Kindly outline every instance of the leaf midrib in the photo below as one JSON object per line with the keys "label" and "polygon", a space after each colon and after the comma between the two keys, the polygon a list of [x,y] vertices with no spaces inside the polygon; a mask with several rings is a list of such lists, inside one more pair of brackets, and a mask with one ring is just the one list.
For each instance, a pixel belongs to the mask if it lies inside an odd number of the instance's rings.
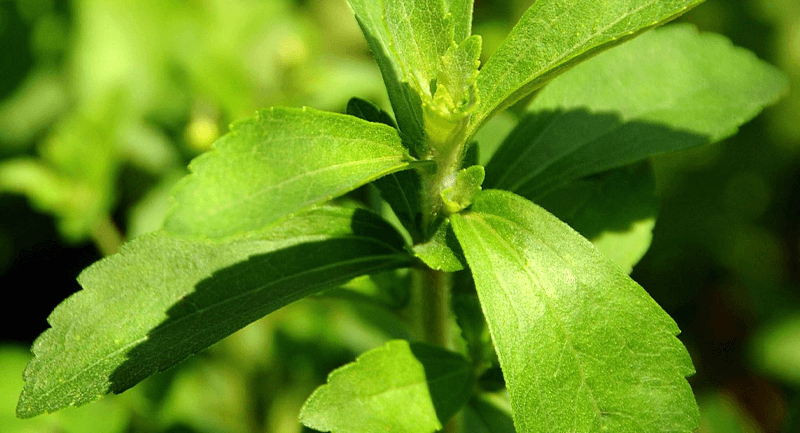
{"label": "leaf midrib", "polygon": [[[409,162],[403,162],[403,156],[387,156],[385,157],[346,162],[324,167],[309,171],[284,179],[278,183],[272,184],[253,193],[243,197],[224,206],[217,207],[210,210],[208,216],[215,217],[233,208],[256,199],[288,184],[299,181],[308,177],[314,177],[326,172],[339,169],[353,166],[366,165],[397,160],[401,163],[386,169],[380,173],[374,174],[375,178],[379,178],[386,173],[391,173],[408,166]],[[336,196],[356,188],[356,186],[352,186],[344,189],[335,191],[332,195]],[[305,200],[299,204],[299,208],[304,208],[310,203],[316,202],[319,200]],[[368,181],[374,177],[368,175],[366,179]],[[326,197],[332,194],[325,194]]]}

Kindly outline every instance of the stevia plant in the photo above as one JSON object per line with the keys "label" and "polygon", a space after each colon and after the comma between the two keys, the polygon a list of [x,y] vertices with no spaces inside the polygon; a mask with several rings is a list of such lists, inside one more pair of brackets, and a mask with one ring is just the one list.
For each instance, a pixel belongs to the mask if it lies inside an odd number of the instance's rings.
{"label": "stevia plant", "polygon": [[[330,374],[328,382],[308,397],[299,421],[316,430],[338,432],[518,431],[523,432],[692,432],[698,427],[698,410],[687,378],[694,368],[674,322],[627,273],[647,249],[656,209],[649,157],[727,138],[785,90],[787,80],[776,70],[718,35],[701,33],[687,24],[650,31],[701,2],[697,0],[616,0],[612,1],[538,0],[527,11],[495,54],[480,68],[481,37],[471,34],[472,0],[348,0],[384,77],[393,115],[362,99],[352,99],[344,115],[303,108],[270,108],[233,125],[209,153],[199,156],[173,193],[173,206],[160,231],[129,241],[120,252],[89,267],[77,278],[84,289],[61,303],[49,318],[51,326],[34,344],[17,410],[19,417],[30,417],[126,390],[152,374],[168,368],[290,302],[346,284],[357,277],[380,274],[375,284],[402,285],[410,301],[397,313],[406,319],[413,341],[393,340]],[[495,150],[475,138],[490,118],[533,94],[514,129]],[[366,184],[381,199],[361,200],[349,193]],[[495,396],[507,389],[513,423]]]}

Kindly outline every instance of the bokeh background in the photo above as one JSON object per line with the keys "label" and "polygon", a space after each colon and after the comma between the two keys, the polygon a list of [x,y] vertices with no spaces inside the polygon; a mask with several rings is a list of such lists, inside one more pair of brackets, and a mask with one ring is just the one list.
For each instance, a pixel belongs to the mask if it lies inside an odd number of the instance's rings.
{"label": "bokeh background", "polygon": [[[301,105],[341,112],[352,95],[387,105],[380,76],[344,0],[0,0],[0,307],[0,433],[33,432],[300,432],[297,409],[327,372],[399,333],[395,323],[376,323],[368,307],[332,299],[301,301],[269,316],[180,366],[127,392],[82,408],[24,421],[12,417],[31,341],[47,327],[46,317],[55,305],[80,288],[74,279],[83,268],[119,247],[119,241],[157,228],[166,209],[169,188],[184,172],[189,159],[208,149],[229,123],[270,105]],[[702,433],[800,432],[800,3],[796,0],[709,0],[682,18],[704,30],[721,33],[786,72],[793,88],[785,98],[722,143],[657,158],[655,164],[662,204],[652,247],[632,275],[677,320],[698,372],[691,380],[702,410]],[[532,0],[476,0],[475,32],[484,36],[485,58],[497,46]]]}

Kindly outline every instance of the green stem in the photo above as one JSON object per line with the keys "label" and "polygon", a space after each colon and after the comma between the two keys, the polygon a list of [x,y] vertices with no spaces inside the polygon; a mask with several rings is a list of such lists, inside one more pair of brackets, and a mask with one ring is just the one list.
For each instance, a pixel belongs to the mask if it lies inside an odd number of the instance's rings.
{"label": "green stem", "polygon": [[424,271],[425,284],[422,292],[423,306],[422,323],[423,337],[426,342],[447,348],[451,348],[452,342],[450,336],[450,306],[449,300],[451,279],[448,273],[428,269]]}
{"label": "green stem", "polygon": [[[411,321],[418,338],[428,343],[454,350],[454,341],[452,337],[451,321],[450,298],[452,275],[448,273],[429,269],[414,269],[413,299],[412,304]],[[455,433],[459,431],[459,424],[458,415],[446,424],[440,432],[445,433]]]}
{"label": "green stem", "polygon": [[109,216],[105,216],[97,221],[92,229],[91,236],[96,246],[103,256],[108,256],[118,252],[123,242],[123,236]]}

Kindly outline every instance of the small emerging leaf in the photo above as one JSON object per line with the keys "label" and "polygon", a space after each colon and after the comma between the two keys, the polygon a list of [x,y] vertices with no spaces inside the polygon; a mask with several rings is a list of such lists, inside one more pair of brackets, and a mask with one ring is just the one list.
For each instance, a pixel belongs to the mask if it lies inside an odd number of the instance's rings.
{"label": "small emerging leaf", "polygon": [[449,214],[457,213],[470,206],[473,198],[480,190],[485,177],[485,172],[483,166],[477,165],[460,170],[457,174],[455,184],[451,187],[444,189],[441,194],[445,210]]}
{"label": "small emerging leaf", "polygon": [[468,122],[478,100],[476,80],[481,43],[480,36],[469,36],[472,5],[470,0],[404,0],[382,1],[349,0],[383,75],[397,120],[413,156],[420,157],[436,153],[448,155],[465,141]]}
{"label": "small emerging leaf", "polygon": [[431,433],[438,430],[466,403],[470,395],[470,366],[466,359],[457,354],[438,347],[418,343],[410,344],[404,340],[394,340],[381,347],[363,354],[354,362],[334,371],[329,375],[328,384],[319,388],[309,397],[300,414],[301,423],[318,431],[338,433],[389,432],[398,433]]}
{"label": "small emerging leaf", "polygon": [[451,216],[451,223],[467,258],[497,352],[511,399],[516,427],[521,432],[555,431],[639,433],[644,432],[693,432],[698,426],[697,406],[685,376],[695,372],[687,351],[675,336],[679,331],[675,323],[644,290],[564,223],[525,199],[505,191],[485,191],[477,196],[470,211]]}
{"label": "small emerging leaf", "polygon": [[424,118],[428,144],[434,154],[447,154],[453,151],[456,146],[462,145],[466,138],[466,130],[473,112],[479,100],[476,82],[482,43],[480,36],[475,35],[468,38],[458,45],[453,44],[441,58],[441,67],[430,91],[422,96]]}
{"label": "small emerging leaf", "polygon": [[90,402],[109,392],[120,393],[152,374],[168,368],[282,306],[318,291],[339,285],[354,277],[408,265],[411,259],[403,249],[403,239],[390,225],[375,215],[363,210],[326,207],[316,209],[244,238],[222,242],[185,239],[161,232],[145,235],[126,244],[119,253],[94,264],[81,273],[78,279],[84,289],[70,297],[55,309],[48,320],[52,327],[43,333],[33,344],[34,357],[25,373],[26,384],[17,408],[19,417],[31,417],[41,413]]}
{"label": "small emerging leaf", "polygon": [[193,173],[182,180],[174,192],[175,203],[163,227],[171,233],[209,238],[223,238],[258,230],[281,219],[350,191],[385,175],[409,168],[412,162],[395,129],[384,125],[368,122],[349,116],[306,109],[274,108],[260,112],[256,118],[234,124],[231,132],[217,141],[214,150],[195,159],[190,166]]}

